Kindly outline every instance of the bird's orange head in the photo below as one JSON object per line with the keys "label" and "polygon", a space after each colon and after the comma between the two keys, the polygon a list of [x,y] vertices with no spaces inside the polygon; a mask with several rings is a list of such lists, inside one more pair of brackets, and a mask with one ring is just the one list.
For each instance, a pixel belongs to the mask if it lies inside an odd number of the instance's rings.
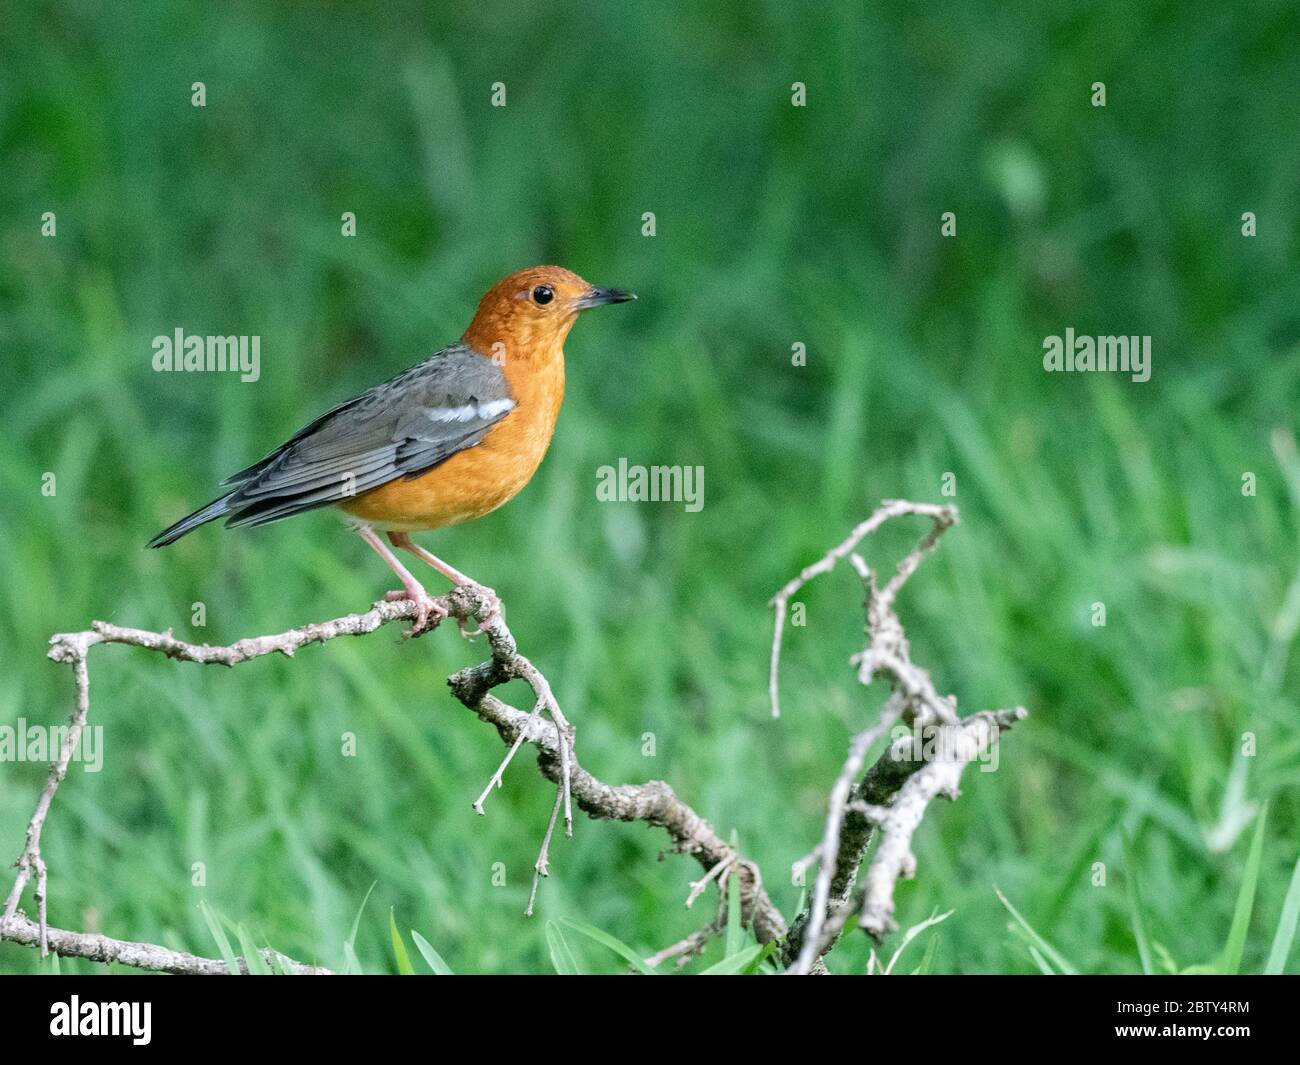
{"label": "bird's orange head", "polygon": [[619,289],[595,287],[567,269],[556,266],[537,266],[511,274],[494,285],[482,299],[463,341],[481,354],[513,361],[552,357],[559,352],[572,325],[582,311],[601,306],[635,299],[635,294]]}

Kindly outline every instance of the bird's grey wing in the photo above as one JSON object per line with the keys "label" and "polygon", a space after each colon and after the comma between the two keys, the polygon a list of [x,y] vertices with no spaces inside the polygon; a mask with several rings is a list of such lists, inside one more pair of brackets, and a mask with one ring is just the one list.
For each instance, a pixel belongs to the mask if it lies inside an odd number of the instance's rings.
{"label": "bird's grey wing", "polygon": [[455,345],[321,416],[264,459],[229,479],[228,525],[261,525],[349,498],[402,477],[413,477],[430,470],[453,455],[480,443],[489,430],[516,406],[500,365],[462,345]]}

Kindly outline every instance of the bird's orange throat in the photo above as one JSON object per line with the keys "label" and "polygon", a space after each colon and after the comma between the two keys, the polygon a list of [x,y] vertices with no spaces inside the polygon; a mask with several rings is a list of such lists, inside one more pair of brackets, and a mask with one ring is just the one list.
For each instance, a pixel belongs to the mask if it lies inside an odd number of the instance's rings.
{"label": "bird's orange throat", "polygon": [[480,308],[461,341],[486,357],[494,359],[509,371],[511,364],[529,365],[539,369],[539,365],[563,359],[562,345],[576,320],[576,312],[560,318],[531,318],[520,316],[509,317],[501,311],[499,302]]}

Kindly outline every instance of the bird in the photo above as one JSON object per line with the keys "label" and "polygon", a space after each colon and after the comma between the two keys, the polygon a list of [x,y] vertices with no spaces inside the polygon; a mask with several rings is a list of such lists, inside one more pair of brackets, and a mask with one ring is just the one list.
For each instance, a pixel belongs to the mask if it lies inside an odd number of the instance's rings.
{"label": "bird", "polygon": [[404,588],[387,596],[389,600],[410,599],[417,610],[408,635],[417,635],[446,619],[447,614],[389,547],[408,551],[458,586],[478,583],[410,539],[410,533],[439,529],[480,518],[510,501],[530,481],[548,450],[564,395],[565,376],[563,344],[578,316],[586,310],[637,299],[629,290],[593,286],[563,266],[536,266],[507,275],[486,292],[460,341],[320,415],[258,461],[222,481],[223,495],[156,534],[146,546],[161,549],[208,522],[224,517],[226,527],[260,526],[330,505],[343,511],[350,525],[396,574]]}

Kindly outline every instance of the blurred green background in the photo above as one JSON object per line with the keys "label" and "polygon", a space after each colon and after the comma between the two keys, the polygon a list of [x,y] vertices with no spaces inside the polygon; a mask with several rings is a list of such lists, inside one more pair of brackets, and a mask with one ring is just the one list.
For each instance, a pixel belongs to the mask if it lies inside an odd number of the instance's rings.
{"label": "blurred green background", "polygon": [[[72,678],[43,657],[48,635],[104,619],[218,643],[361,609],[393,583],[384,566],[327,511],[250,533],[208,527],[161,553],[141,545],[309,418],[459,337],[485,287],[522,265],[555,261],[642,299],[583,319],[567,343],[569,392],[553,448],[532,486],[501,512],[423,541],[501,593],[522,647],[551,678],[590,770],[611,783],[661,777],[762,864],[773,898],[791,916],[799,897],[788,868],[812,847],[848,737],[873,715],[880,695],[857,688],[846,657],[861,644],[860,587],[846,568],[807,589],[808,626],[787,634],[781,721],[769,720],[765,692],[771,592],[888,497],[939,501],[942,475],[954,473],[963,521],[909,585],[900,605],[915,657],[966,710],[1023,703],[1033,716],[1007,737],[997,773],[967,773],[963,800],[934,808],[917,839],[918,877],[897,892],[904,926],[943,908],[932,969],[946,973],[1034,971],[994,887],[1082,971],[1140,971],[1129,898],[1136,879],[1158,966],[1207,962],[1225,943],[1259,804],[1271,802],[1243,970],[1263,968],[1297,854],[1300,467],[1292,444],[1300,389],[1295,10],[1290,5],[954,4],[935,12],[895,5],[512,4],[123,4],[10,5],[0,41],[0,157],[1,723],[65,721]],[[104,771],[71,770],[46,829],[51,923],[215,954],[201,899],[290,956],[340,967],[351,920],[372,882],[355,949],[366,971],[393,971],[386,916],[422,933],[458,972],[550,971],[544,921],[579,916],[650,954],[700,925],[715,903],[682,906],[697,868],[644,826],[585,822],[555,848],[535,919],[520,916],[552,796],[525,752],[479,819],[469,807],[503,752],[498,737],[452,700],[444,678],[484,654],[448,630],[404,646],[396,628],[225,672],[114,646],[91,655],[92,723],[104,726]],[[1152,380],[1042,372],[1042,340],[1064,332],[1153,336]],[[152,337],[176,330],[262,336],[261,378],[152,372]],[[596,503],[596,468],[619,460],[705,466],[706,506]],[[0,859],[17,854],[45,767],[0,762]],[[886,566],[921,529],[904,523],[866,546],[869,561]],[[829,959],[837,973],[865,969],[866,939],[854,934]],[[583,940],[574,947],[592,971],[619,971],[618,958]],[[0,971],[36,970],[34,951],[0,945]],[[956,212],[957,237],[940,237],[943,211]],[[357,237],[340,236],[342,212],[356,212]],[[57,238],[40,236],[44,211],[57,213]],[[807,107],[791,107],[791,83],[807,84]]]}

